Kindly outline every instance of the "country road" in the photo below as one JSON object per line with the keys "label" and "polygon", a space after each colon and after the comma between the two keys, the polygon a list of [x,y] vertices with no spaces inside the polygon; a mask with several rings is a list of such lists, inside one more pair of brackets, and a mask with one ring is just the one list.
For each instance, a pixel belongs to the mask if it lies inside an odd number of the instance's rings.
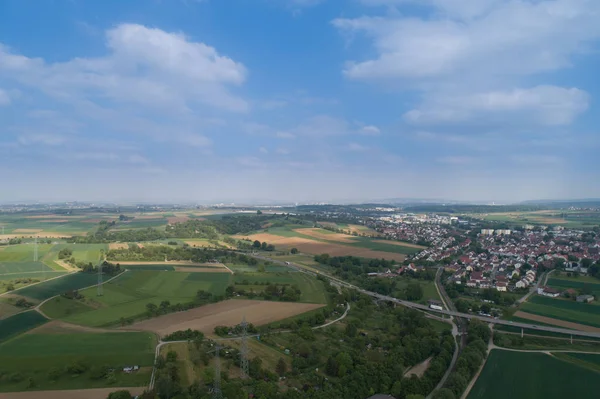
{"label": "country road", "polygon": [[474,319],[478,319],[488,323],[512,326],[520,328],[533,329],[558,333],[567,335],[600,338],[600,333],[596,332],[590,332],[566,329],[564,328],[509,321],[490,317],[471,314],[448,310],[440,310],[432,309],[425,305],[407,301],[365,290],[329,275],[321,273],[317,273],[307,270],[300,265],[289,262],[278,261],[269,257],[264,257],[253,253],[251,256],[264,260],[283,265],[298,271],[315,276],[320,275],[341,286],[359,291],[364,294],[383,301],[392,302],[406,307],[429,312],[458,317],[468,320]]}
{"label": "country road", "polygon": [[[347,315],[351,309],[350,303],[346,303],[346,309],[342,316],[336,319],[322,325],[318,326],[312,327],[313,330],[321,329],[327,327],[344,319]],[[155,359],[154,364],[156,364],[156,360],[158,357],[162,346],[175,343],[186,343],[191,342],[188,340],[182,340],[178,341],[159,341],[156,347],[155,352]],[[155,375],[156,369],[154,365],[153,369],[150,382],[149,389],[152,390],[154,386],[156,376]],[[242,338],[238,336],[234,337],[220,338],[211,338],[211,340],[216,341],[238,340]],[[293,332],[291,330],[285,330],[281,331],[277,331],[278,334],[287,333]],[[254,334],[246,336],[249,338],[259,337],[262,334]]]}

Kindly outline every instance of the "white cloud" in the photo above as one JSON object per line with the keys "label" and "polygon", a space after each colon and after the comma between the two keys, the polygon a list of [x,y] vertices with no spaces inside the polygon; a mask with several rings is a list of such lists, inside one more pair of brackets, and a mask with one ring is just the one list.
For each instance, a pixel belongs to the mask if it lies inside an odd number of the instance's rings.
{"label": "white cloud", "polygon": [[19,144],[27,146],[30,145],[35,145],[37,144],[51,146],[57,146],[63,144],[66,140],[64,136],[54,134],[44,133],[35,133],[33,134],[23,134],[18,137]]}
{"label": "white cloud", "polygon": [[290,154],[290,150],[285,148],[278,148],[276,151],[277,154],[282,155],[286,155]]}
{"label": "white cloud", "polygon": [[361,130],[363,134],[368,135],[378,135],[380,134],[380,130],[378,127],[371,125],[367,125],[369,126],[364,126]]}
{"label": "white cloud", "polygon": [[346,148],[348,151],[359,152],[363,152],[368,150],[370,148],[369,147],[356,143],[352,142],[347,145]]}
{"label": "white cloud", "polygon": [[296,136],[293,134],[292,133],[283,131],[280,131],[276,133],[276,137],[282,139],[294,139]]}
{"label": "white cloud", "polygon": [[500,122],[507,117],[516,118],[519,123],[527,121],[543,125],[565,125],[571,123],[573,119],[588,108],[589,95],[585,92],[576,88],[565,88],[553,86],[538,86],[528,89],[515,89],[508,91],[499,91],[460,95],[446,95],[436,94],[432,95],[418,108],[407,112],[404,116],[407,121],[414,124],[422,124],[455,123],[484,118],[488,122],[496,119]]}
{"label": "white cloud", "polygon": [[11,100],[7,92],[0,88],[0,106],[5,106],[10,104],[11,102]]}
{"label": "white cloud", "polygon": [[445,156],[447,157],[442,157],[437,159],[437,162],[445,164],[456,165],[464,165],[473,163],[475,160],[474,158],[465,156]]}
{"label": "white cloud", "polygon": [[0,44],[0,75],[11,77],[22,84],[38,89],[56,98],[66,101],[83,96],[90,98],[106,99],[162,110],[183,112],[201,104],[231,111],[246,111],[249,105],[242,99],[231,94],[227,87],[244,83],[246,75],[245,66],[221,55],[213,48],[203,43],[192,41],[180,33],[171,33],[134,24],[122,24],[106,32],[108,56],[96,58],[75,58],[66,62],[49,64],[38,58],[30,58],[11,52]]}
{"label": "white cloud", "polygon": [[128,162],[132,164],[136,164],[143,165],[151,163],[149,161],[149,160],[142,156],[138,154],[131,154],[127,159]]}
{"label": "white cloud", "polygon": [[[342,31],[364,32],[372,39],[378,56],[370,60],[349,63],[344,72],[348,77],[360,79],[383,78],[399,78],[406,79],[456,76],[471,77],[502,75],[523,75],[560,69],[570,66],[570,57],[585,50],[587,45],[600,37],[600,26],[597,22],[600,15],[600,2],[589,0],[554,0],[486,1],[478,5],[478,0],[429,0],[436,12],[427,19],[408,17],[364,17],[352,19],[334,19],[333,24]],[[401,1],[377,1],[376,3],[406,3]]]}
{"label": "white cloud", "polygon": [[260,147],[259,150],[262,154],[268,154],[269,151],[264,147]]}

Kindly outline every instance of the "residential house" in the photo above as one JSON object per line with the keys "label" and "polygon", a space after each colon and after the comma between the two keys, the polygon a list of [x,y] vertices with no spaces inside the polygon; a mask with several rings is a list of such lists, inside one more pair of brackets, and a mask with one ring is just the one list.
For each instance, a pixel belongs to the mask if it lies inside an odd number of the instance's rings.
{"label": "residential house", "polygon": [[590,295],[580,295],[576,297],[576,301],[578,302],[585,303],[589,303],[593,301],[594,300],[594,296]]}

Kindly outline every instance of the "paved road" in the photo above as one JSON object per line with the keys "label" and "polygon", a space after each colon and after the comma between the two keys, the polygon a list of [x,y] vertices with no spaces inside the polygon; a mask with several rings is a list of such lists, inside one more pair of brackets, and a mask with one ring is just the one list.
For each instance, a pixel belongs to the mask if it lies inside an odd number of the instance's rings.
{"label": "paved road", "polygon": [[[426,399],[430,399],[435,392],[443,387],[450,375],[463,348],[466,343],[466,334],[460,335],[463,328],[463,324],[460,318],[455,318],[451,316],[452,322],[452,334],[454,338],[455,348],[451,362],[442,378],[433,390],[429,394]],[[443,272],[443,267],[439,267],[436,273],[435,280],[435,285],[439,295],[446,308],[452,310],[456,310],[454,304],[448,296],[442,283],[441,282],[441,276]],[[460,345],[457,341],[458,337],[460,340]]]}
{"label": "paved road", "polygon": [[312,272],[302,268],[302,266],[288,262],[279,261],[268,257],[264,257],[260,255],[252,255],[254,257],[287,266],[295,270],[315,276],[320,275],[344,287],[356,290],[364,294],[382,301],[392,302],[409,308],[462,318],[467,320],[478,319],[488,323],[504,325],[536,330],[545,331],[570,335],[596,338],[600,338],[600,333],[596,332],[588,332],[548,326],[543,326],[525,323],[515,322],[483,316],[470,314],[449,310],[439,310],[431,309],[427,306],[368,291],[326,274]]}

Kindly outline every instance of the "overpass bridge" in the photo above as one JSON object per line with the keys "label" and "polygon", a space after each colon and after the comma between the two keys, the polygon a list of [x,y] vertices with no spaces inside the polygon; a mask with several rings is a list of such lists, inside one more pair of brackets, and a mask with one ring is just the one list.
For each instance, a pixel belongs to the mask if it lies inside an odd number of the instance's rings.
{"label": "overpass bridge", "polygon": [[544,331],[558,333],[566,335],[593,338],[600,338],[600,332],[592,332],[582,331],[550,326],[543,326],[534,324],[515,322],[484,316],[465,313],[449,310],[442,310],[432,309],[425,305],[399,299],[374,292],[368,291],[326,274],[316,273],[294,263],[275,260],[269,257],[253,254],[254,257],[289,267],[300,272],[315,276],[321,276],[328,279],[333,283],[340,286],[356,290],[364,294],[382,301],[390,302],[410,308],[448,316],[463,318],[468,320],[477,319],[487,323],[517,327],[517,328]]}

